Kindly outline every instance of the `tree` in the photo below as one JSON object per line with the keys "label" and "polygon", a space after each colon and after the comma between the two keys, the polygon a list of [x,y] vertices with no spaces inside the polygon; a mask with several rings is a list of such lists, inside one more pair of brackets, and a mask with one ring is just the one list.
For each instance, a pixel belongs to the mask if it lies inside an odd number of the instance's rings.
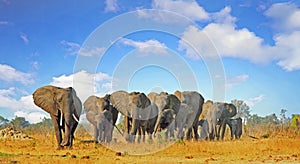
{"label": "tree", "polygon": [[242,100],[235,100],[237,99],[231,101],[231,103],[235,105],[237,109],[237,115],[235,116],[236,118],[240,117],[244,119],[244,125],[247,122],[251,115],[250,114],[250,107]]}
{"label": "tree", "polygon": [[1,128],[4,127],[9,124],[9,120],[4,118],[5,117],[0,116],[0,126]]}
{"label": "tree", "polygon": [[281,119],[281,123],[284,124],[285,124],[286,120],[286,114],[287,110],[285,109],[281,109],[280,113]]}
{"label": "tree", "polygon": [[15,118],[11,120],[11,124],[16,128],[24,128],[29,126],[31,124],[27,121],[26,121],[24,117],[18,117],[16,116]]}

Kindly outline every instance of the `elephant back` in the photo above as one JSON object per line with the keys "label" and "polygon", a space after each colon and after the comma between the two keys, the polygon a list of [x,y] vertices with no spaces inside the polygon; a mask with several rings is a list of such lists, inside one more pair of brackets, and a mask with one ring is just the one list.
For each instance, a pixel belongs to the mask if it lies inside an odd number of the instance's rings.
{"label": "elephant back", "polygon": [[33,98],[35,106],[36,105],[44,110],[49,113],[57,116],[58,115],[58,111],[55,100],[55,94],[56,90],[61,89],[63,88],[60,88],[52,86],[45,86],[38,88],[33,94]]}

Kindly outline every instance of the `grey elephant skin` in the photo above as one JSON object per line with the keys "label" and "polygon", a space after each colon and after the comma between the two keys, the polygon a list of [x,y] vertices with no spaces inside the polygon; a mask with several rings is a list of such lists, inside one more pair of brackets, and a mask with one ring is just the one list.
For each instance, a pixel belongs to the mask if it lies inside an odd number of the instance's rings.
{"label": "grey elephant skin", "polygon": [[228,119],[226,120],[226,124],[229,125],[231,133],[231,139],[236,138],[234,139],[239,139],[241,137],[242,133],[242,120],[239,116],[239,118],[232,119]]}
{"label": "grey elephant skin", "polygon": [[[167,128],[167,132],[166,134],[167,136],[169,132],[170,137],[173,137],[174,139],[174,131],[176,124],[175,120],[173,124],[174,117],[175,119],[180,109],[180,105],[181,103],[180,101],[175,95],[164,92],[158,93],[152,92],[147,95],[147,96],[150,100],[153,103],[157,105],[158,109],[158,115],[157,120],[155,124],[155,128],[154,135],[158,129],[163,129]],[[171,124],[172,122],[172,125],[169,124]]]}
{"label": "grey elephant skin", "polygon": [[160,120],[159,118],[158,126],[155,127],[155,132],[156,134],[157,130],[162,130],[166,129],[165,136],[165,140],[167,140],[170,136],[170,138],[174,138],[175,122],[174,114],[174,110],[172,109],[164,109],[159,115]]}
{"label": "grey elephant skin", "polygon": [[[148,98],[144,93],[136,92],[129,93],[125,91],[116,91],[109,96],[108,99],[113,106],[123,115],[124,115],[124,119],[125,139],[130,142],[134,142],[137,132],[142,133],[144,128],[147,132],[150,140],[152,135],[154,130],[154,122],[155,124],[157,118],[158,112],[157,106],[155,104],[151,104],[151,102]],[[130,119],[131,121],[131,126],[130,123]]]}
{"label": "grey elephant skin", "polygon": [[[232,104],[216,102],[211,105],[207,112],[206,119],[208,122],[209,136],[210,140],[214,140],[215,136],[218,140],[220,136],[220,132],[221,134],[222,132],[221,137],[223,140],[224,136],[226,125],[226,120],[231,118],[235,116],[237,112],[236,107]],[[220,125],[218,129],[217,128],[218,123]]]}
{"label": "grey elephant skin", "polygon": [[[112,116],[111,121],[112,119],[112,126],[115,126],[116,120],[117,122],[118,114],[119,112],[111,105],[107,99],[107,96],[105,96],[101,98],[93,95],[94,96],[89,96],[84,103],[84,108],[86,113],[86,117],[89,122],[93,125],[94,131],[94,141],[96,142],[100,141],[101,137],[99,137],[100,131],[99,127],[101,127],[106,129],[105,131],[106,133],[110,133],[111,132],[107,130],[111,128],[105,128],[107,126],[103,127],[102,125],[107,125],[108,127],[108,124],[101,124],[101,126],[99,126],[99,122],[102,123],[104,123],[104,118],[102,118],[103,112],[107,110],[108,111],[110,112]],[[110,117],[106,120],[110,121]],[[103,130],[102,128],[101,135]],[[105,141],[109,141],[111,140],[107,140]]]}
{"label": "grey elephant skin", "polygon": [[202,107],[204,102],[204,97],[203,99],[202,95],[195,91],[187,91],[179,92],[181,91],[177,91],[173,94],[181,101],[181,104],[185,104],[190,108],[191,112],[191,113],[187,119],[185,126],[186,126],[187,130],[186,134],[186,138],[187,140],[191,139],[192,135],[192,130],[194,135],[193,135],[195,140],[198,140],[199,137],[198,132],[198,119],[202,111]]}
{"label": "grey elephant skin", "polygon": [[[50,114],[54,128],[58,146],[58,149],[65,147],[65,146],[71,148],[73,143],[74,135],[82,109],[82,104],[80,100],[77,96],[75,91],[72,87],[66,88],[62,88],[54,86],[45,86],[37,89],[33,94],[34,103],[39,107]],[[64,132],[64,137],[62,140],[62,129]],[[59,124],[62,119],[62,125]]]}
{"label": "grey elephant skin", "polygon": [[97,124],[97,128],[99,133],[97,141],[101,143],[110,143],[112,139],[113,129],[113,115],[111,111],[109,110],[102,110],[104,111],[100,111],[95,117]]}

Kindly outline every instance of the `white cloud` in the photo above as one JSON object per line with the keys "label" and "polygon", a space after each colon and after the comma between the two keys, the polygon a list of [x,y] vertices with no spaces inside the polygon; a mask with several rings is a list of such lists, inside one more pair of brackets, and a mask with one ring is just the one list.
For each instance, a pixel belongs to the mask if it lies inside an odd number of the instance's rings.
{"label": "white cloud", "polygon": [[283,68],[283,69],[288,71],[299,70],[300,68],[300,45],[299,47],[300,39],[300,31],[297,31],[290,34],[281,34],[275,37],[276,47],[276,52],[281,54],[281,58],[278,62],[277,64]]}
{"label": "white cloud", "polygon": [[[53,77],[52,82],[49,84],[56,86],[64,88],[72,86],[74,87],[80,99],[83,103],[87,97],[91,95],[95,95],[102,96],[107,93],[110,92],[111,88],[108,84],[111,84],[112,77],[104,73],[100,73],[90,74],[85,71],[81,71],[70,75],[62,75],[58,77]],[[38,107],[34,104],[32,95],[17,88],[13,87],[6,89],[0,89],[0,108],[8,109],[17,116],[21,117],[25,117],[25,119],[32,123],[40,122],[45,117],[49,118],[49,114],[44,111]],[[16,98],[16,95],[24,95],[19,98]]]}
{"label": "white cloud", "polygon": [[119,7],[117,3],[117,0],[107,0],[105,1],[106,7],[105,8],[105,12],[117,12],[119,9]]}
{"label": "white cloud", "polygon": [[252,98],[249,99],[244,101],[250,108],[254,106],[258,103],[264,100],[265,98],[265,96],[263,95],[259,95],[259,96]]}
{"label": "white cloud", "polygon": [[231,57],[235,58],[246,59],[252,62],[259,63],[263,63],[268,62],[274,58],[276,58],[272,52],[271,47],[263,44],[263,39],[258,37],[252,32],[245,28],[241,29],[237,29],[231,24],[223,24],[211,23],[201,30],[195,27],[191,27],[186,30],[183,34],[181,39],[179,42],[179,50],[185,50],[187,57],[194,59],[200,59],[200,57],[186,42],[194,43],[193,45],[202,50],[201,56],[205,58],[211,58],[209,51],[212,46],[214,46],[217,52],[223,57]]}
{"label": "white cloud", "polygon": [[80,56],[91,57],[99,56],[103,55],[104,51],[105,53],[106,48],[102,47],[84,47],[80,49],[79,54]]}
{"label": "white cloud", "polygon": [[215,23],[227,24],[231,24],[235,23],[236,19],[235,17],[231,16],[230,11],[231,13],[231,7],[227,6],[225,7],[220,11],[215,13],[211,13],[210,15]]}
{"label": "white cloud", "polygon": [[80,45],[78,43],[70,42],[64,40],[63,39],[60,43],[65,47],[67,52],[71,55],[76,55],[78,52],[80,48]]}
{"label": "white cloud", "polygon": [[34,82],[33,75],[29,73],[25,73],[17,70],[14,68],[8,65],[2,64],[0,64],[0,79],[1,81],[10,82],[19,82],[25,85],[32,84]]}
{"label": "white cloud", "polygon": [[102,85],[111,82],[112,78],[108,74],[102,73],[98,73],[92,74],[85,71],[81,71],[70,75],[62,75],[58,77],[53,77],[52,82],[49,84],[56,86],[64,88],[72,86],[76,91],[78,95],[82,102],[84,102],[88,96],[95,94],[102,95],[110,91],[107,87],[107,85]]}
{"label": "white cloud", "polygon": [[300,30],[300,8],[295,5],[295,4],[288,2],[286,3],[276,3],[271,6],[265,13],[265,15],[273,20],[273,28],[280,31],[289,31]]}
{"label": "white cloud", "polygon": [[40,63],[38,61],[35,61],[31,62],[32,67],[36,70],[38,70],[40,67]]}
{"label": "white cloud", "polygon": [[9,25],[10,23],[11,22],[5,21],[0,21],[0,25]]}
{"label": "white cloud", "polygon": [[26,45],[29,44],[29,40],[27,35],[23,33],[20,33],[20,37]]}
{"label": "white cloud", "polygon": [[188,1],[182,0],[175,0],[177,1],[171,0],[153,0],[152,5],[153,8],[156,9],[166,10],[174,12],[178,14],[180,14],[189,18],[190,19],[198,21],[206,20],[210,19],[209,16],[209,14],[205,11],[203,7],[199,6],[197,2],[192,0]]}
{"label": "white cloud", "polygon": [[[8,89],[4,89],[0,90],[0,108],[3,108],[8,109],[16,115],[16,116],[23,117],[31,123],[35,123],[41,121],[41,119],[45,116],[49,117],[46,112],[45,112],[36,106],[34,105],[32,95],[27,95],[29,94],[17,88],[12,87]],[[15,98],[15,95],[19,92],[24,92],[23,94],[27,94],[19,98]],[[42,117],[40,119],[40,116],[44,116]]]}
{"label": "white cloud", "polygon": [[30,122],[28,123],[37,123],[42,121],[44,117],[45,118],[50,118],[49,114],[46,113],[41,111],[31,112],[30,113],[22,111],[16,111],[14,114],[15,116],[20,117],[24,117],[25,119],[26,120]]}
{"label": "white cloud", "polygon": [[125,38],[121,38],[123,39],[120,39],[120,43],[125,44],[123,45],[133,46],[131,47],[137,48],[139,56],[146,56],[150,54],[153,55],[168,55],[167,47],[165,44],[153,39],[152,40],[142,41],[136,41],[129,39]]}
{"label": "white cloud", "polygon": [[226,83],[226,89],[230,89],[233,88],[233,87],[238,85],[248,80],[249,79],[249,75],[243,74],[244,75],[240,75],[232,77],[227,78]]}

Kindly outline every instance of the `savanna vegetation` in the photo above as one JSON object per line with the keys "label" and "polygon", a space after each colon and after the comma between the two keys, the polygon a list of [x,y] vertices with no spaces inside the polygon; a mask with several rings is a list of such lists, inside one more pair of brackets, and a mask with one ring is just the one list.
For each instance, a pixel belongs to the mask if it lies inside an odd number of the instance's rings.
{"label": "savanna vegetation", "polygon": [[[286,116],[287,110],[281,108],[280,115],[272,114],[263,117],[256,114],[251,114],[250,108],[243,101],[234,100],[233,102],[237,106],[238,112],[237,116],[243,118],[243,134],[240,140],[230,140],[229,133],[229,128],[226,132],[225,141],[184,141],[176,141],[171,144],[164,142],[159,142],[158,144],[142,143],[147,145],[140,150],[146,153],[142,155],[130,155],[130,152],[122,151],[117,152],[110,149],[111,146],[118,147],[121,151],[123,147],[129,147],[133,150],[137,150],[141,149],[141,144],[128,143],[119,141],[111,143],[107,145],[96,144],[92,142],[81,142],[93,139],[92,135],[85,126],[81,125],[76,129],[74,145],[72,149],[60,150],[55,150],[56,141],[52,124],[51,119],[45,118],[40,122],[35,124],[31,124],[22,117],[16,117],[11,120],[0,117],[0,129],[11,127],[29,136],[29,139],[3,138],[0,141],[0,163],[64,163],[102,163],[106,162],[123,163],[172,163],[176,162],[183,163],[193,163],[197,162],[206,163],[232,163],[267,162],[296,163],[300,163],[300,144],[299,115]],[[148,151],[155,146],[163,147],[155,152]],[[119,129],[122,129],[122,124],[118,124]]]}

